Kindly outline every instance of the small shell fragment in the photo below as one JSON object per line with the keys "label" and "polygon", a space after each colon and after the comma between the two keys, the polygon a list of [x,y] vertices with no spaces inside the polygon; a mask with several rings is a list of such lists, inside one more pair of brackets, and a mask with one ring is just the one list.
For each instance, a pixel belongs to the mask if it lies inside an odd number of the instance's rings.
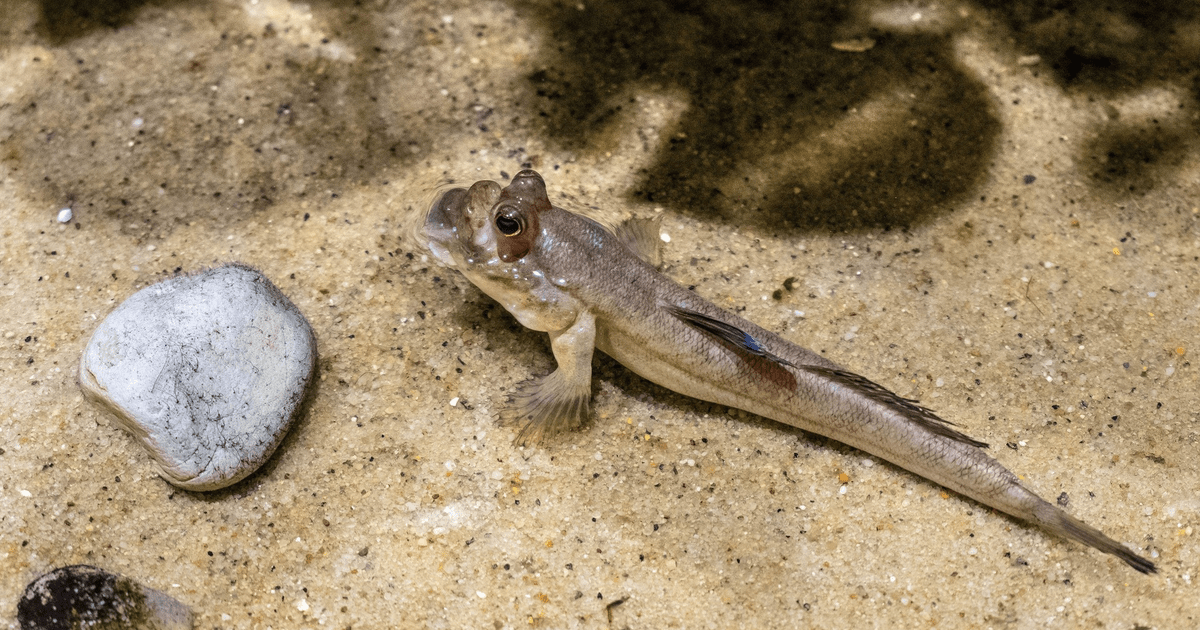
{"label": "small shell fragment", "polygon": [[876,40],[868,37],[859,38],[837,41],[832,43],[832,47],[836,50],[844,52],[864,52],[872,49],[876,44]]}

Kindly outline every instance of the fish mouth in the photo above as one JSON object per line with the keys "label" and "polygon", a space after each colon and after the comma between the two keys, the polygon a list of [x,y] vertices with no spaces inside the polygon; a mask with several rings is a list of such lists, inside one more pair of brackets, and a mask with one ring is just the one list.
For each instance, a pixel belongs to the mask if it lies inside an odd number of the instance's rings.
{"label": "fish mouth", "polygon": [[417,239],[421,246],[432,254],[441,264],[451,267],[473,266],[485,260],[489,261],[496,257],[496,236],[489,227],[489,215],[501,197],[502,187],[492,180],[479,180],[469,188],[457,187],[444,187],[437,191],[421,225],[416,228]]}
{"label": "fish mouth", "polygon": [[415,221],[408,231],[414,242],[436,259],[441,264],[448,267],[456,267],[454,251],[462,249],[463,228],[467,230],[466,239],[470,238],[470,227],[462,218],[463,206],[467,189],[462,187],[450,187],[444,186],[434,192],[432,201],[422,220]]}
{"label": "fish mouth", "polygon": [[437,194],[426,215],[423,228],[427,231],[441,232],[454,229],[459,222],[458,218],[462,211],[462,205],[465,201],[467,189],[462,187],[455,187]]}

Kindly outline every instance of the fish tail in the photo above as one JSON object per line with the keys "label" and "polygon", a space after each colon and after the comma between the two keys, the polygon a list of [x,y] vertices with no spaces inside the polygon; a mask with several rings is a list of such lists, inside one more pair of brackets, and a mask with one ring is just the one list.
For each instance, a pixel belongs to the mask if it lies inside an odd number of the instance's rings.
{"label": "fish tail", "polygon": [[[983,450],[987,445],[957,431],[949,423],[915,401],[904,398],[858,375],[835,368],[802,366],[799,371],[821,377],[826,387],[832,385],[842,409],[859,407],[845,418],[825,420],[817,431],[877,455],[935,482],[1018,518],[1038,525],[1052,533],[1084,544],[1117,557],[1141,573],[1157,573],[1154,564],[1096,529],[1074,518],[1024,487],[1017,476]],[[861,418],[875,419],[877,430],[870,432],[861,431],[868,423]],[[830,431],[827,427],[837,427],[842,431]]]}
{"label": "fish tail", "polygon": [[1117,557],[1134,569],[1144,574],[1153,574],[1159,571],[1153,562],[1138,555],[1124,545],[1110,538],[1100,531],[1071,516],[1061,509],[1042,499],[1026,489],[1018,486],[1024,495],[1022,503],[1026,504],[1027,515],[1021,515],[1053,533],[1066,538],[1071,539]]}

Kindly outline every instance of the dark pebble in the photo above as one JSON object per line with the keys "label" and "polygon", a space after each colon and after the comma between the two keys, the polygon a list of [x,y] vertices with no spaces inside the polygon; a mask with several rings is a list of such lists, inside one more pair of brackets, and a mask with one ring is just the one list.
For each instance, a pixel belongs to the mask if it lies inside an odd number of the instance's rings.
{"label": "dark pebble", "polygon": [[54,630],[135,628],[149,630],[179,630],[193,628],[193,614],[188,607],[162,592],[142,586],[125,577],[86,565],[71,565],[49,572],[28,585],[17,607],[17,618],[22,630]]}

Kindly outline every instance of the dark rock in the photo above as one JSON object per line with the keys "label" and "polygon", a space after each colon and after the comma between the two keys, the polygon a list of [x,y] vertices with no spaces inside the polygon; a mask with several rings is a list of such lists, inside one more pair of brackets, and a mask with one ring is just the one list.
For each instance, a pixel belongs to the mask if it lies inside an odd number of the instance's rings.
{"label": "dark rock", "polygon": [[180,630],[193,628],[193,615],[188,607],[162,592],[142,586],[125,577],[86,565],[72,565],[51,571],[29,584],[17,606],[17,617],[22,630],[111,629]]}

